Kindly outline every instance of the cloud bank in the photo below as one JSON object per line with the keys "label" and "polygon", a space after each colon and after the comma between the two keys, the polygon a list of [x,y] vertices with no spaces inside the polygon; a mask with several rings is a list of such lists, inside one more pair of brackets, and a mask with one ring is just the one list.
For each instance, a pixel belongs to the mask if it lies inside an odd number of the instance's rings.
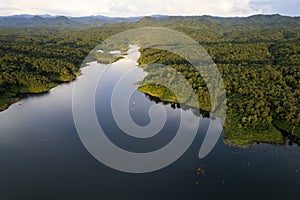
{"label": "cloud bank", "polygon": [[226,16],[246,16],[261,13],[280,13],[280,9],[283,9],[283,14],[297,15],[300,5],[298,0],[288,0],[284,1],[278,0],[215,0],[211,1],[203,0],[63,0],[53,0],[49,1],[43,0],[1,0],[0,5],[0,15],[31,14],[44,14],[59,15],[78,16],[101,15],[125,17],[134,16],[140,16],[157,14],[174,15],[203,15]]}

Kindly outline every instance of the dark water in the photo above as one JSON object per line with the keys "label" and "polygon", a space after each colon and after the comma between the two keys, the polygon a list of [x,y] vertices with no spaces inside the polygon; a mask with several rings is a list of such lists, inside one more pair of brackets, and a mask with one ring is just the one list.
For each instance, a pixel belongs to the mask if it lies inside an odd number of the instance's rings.
{"label": "dark water", "polygon": [[[68,199],[72,200],[81,199],[122,199],[126,200],[139,199],[151,200],[156,199],[298,199],[300,195],[300,148],[294,145],[286,146],[277,146],[262,144],[246,149],[233,148],[223,144],[221,137],[211,153],[203,159],[198,159],[198,152],[209,124],[209,119],[201,119],[197,136],[188,151],[178,160],[169,166],[156,172],[141,174],[130,174],[114,170],[102,164],[89,154],[80,140],[75,127],[72,114],[72,93],[75,82],[61,85],[42,96],[27,98],[20,102],[15,104],[5,111],[0,113],[0,200]],[[152,138],[143,140],[130,138],[120,132],[113,119],[109,106],[102,102],[110,91],[100,86],[97,88],[96,99],[96,110],[99,122],[107,132],[107,136],[117,145],[129,151],[146,152],[161,148],[173,138],[178,126],[180,109],[174,109],[169,105],[163,105],[168,113],[167,126],[158,134]],[[147,114],[149,107],[155,103],[139,92],[135,92],[130,101],[134,107],[130,113],[134,121],[140,125],[147,125],[150,120]],[[129,56],[113,65],[116,69],[120,67],[134,67],[135,60],[138,54],[133,52]],[[83,76],[76,81],[84,81],[87,74],[106,66],[94,63],[83,70]],[[204,174],[198,175],[196,170],[200,167],[205,170]],[[104,79],[108,83],[114,77]]]}

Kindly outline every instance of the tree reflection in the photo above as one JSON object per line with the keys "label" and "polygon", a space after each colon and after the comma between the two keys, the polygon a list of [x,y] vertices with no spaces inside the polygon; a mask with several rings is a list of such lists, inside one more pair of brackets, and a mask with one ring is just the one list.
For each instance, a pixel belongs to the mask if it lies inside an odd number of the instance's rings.
{"label": "tree reflection", "polygon": [[198,116],[202,116],[204,118],[209,118],[210,116],[210,112],[203,110],[199,108],[193,107],[182,105],[179,103],[170,102],[166,101],[162,101],[160,98],[144,93],[148,100],[155,102],[156,104],[161,103],[164,105],[170,105],[171,108],[176,109],[191,110],[194,114],[194,115]]}

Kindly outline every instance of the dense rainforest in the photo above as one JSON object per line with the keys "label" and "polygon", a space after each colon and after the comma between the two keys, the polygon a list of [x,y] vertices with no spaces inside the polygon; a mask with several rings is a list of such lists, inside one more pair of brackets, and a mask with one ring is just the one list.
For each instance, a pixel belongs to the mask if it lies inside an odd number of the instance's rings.
{"label": "dense rainforest", "polygon": [[[300,120],[299,106],[300,102],[300,19],[276,15],[268,16],[259,15],[246,18],[216,18],[207,16],[199,17],[170,17],[156,18],[146,17],[136,21],[113,23],[106,23],[99,26],[71,26],[69,22],[68,26],[42,27],[0,27],[0,110],[6,109],[9,105],[30,94],[46,92],[60,83],[72,81],[79,75],[80,66],[90,51],[102,41],[117,33],[136,27],[155,26],[166,27],[186,34],[201,44],[210,55],[216,64],[223,78],[227,99],[227,114],[224,138],[227,143],[242,146],[248,146],[256,142],[283,144],[287,141],[285,136],[299,144],[300,132],[299,124]],[[210,105],[207,87],[200,74],[194,70],[190,64],[178,56],[158,49],[140,49],[141,55],[139,59],[140,64],[148,74],[147,79],[151,79],[160,73],[151,70],[150,63],[159,63],[167,65],[179,72],[189,81],[195,92],[201,109],[209,111]],[[172,93],[162,86],[147,84],[146,80],[139,90],[145,93],[159,98],[163,101],[176,102],[177,100]],[[170,83],[174,80],[172,73],[167,73]],[[109,58],[106,62],[112,62]]]}

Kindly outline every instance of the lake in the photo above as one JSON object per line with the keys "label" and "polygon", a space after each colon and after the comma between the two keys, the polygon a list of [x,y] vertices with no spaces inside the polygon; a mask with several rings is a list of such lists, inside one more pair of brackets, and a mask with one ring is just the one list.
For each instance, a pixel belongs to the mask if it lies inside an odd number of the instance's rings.
{"label": "lake", "polygon": [[[300,148],[296,145],[283,146],[263,144],[259,144],[247,149],[233,148],[224,144],[221,137],[212,151],[203,159],[198,159],[198,153],[209,125],[210,119],[194,116],[190,110],[184,111],[167,104],[157,103],[165,109],[168,117],[162,130],[155,136],[144,139],[132,137],[122,133],[114,120],[109,103],[114,83],[122,74],[124,69],[137,69],[136,62],[139,56],[137,49],[133,47],[127,56],[123,59],[110,65],[106,65],[93,62],[87,67],[82,69],[82,74],[76,81],[58,86],[45,94],[26,98],[0,113],[0,200],[39,199],[69,199],[73,200],[80,199],[142,199],[146,200],[159,199],[273,199],[297,199],[300,195]],[[128,151],[141,152],[147,152],[162,148],[175,137],[181,114],[200,119],[197,135],[191,146],[177,161],[162,169],[149,173],[134,174],[117,171],[101,163],[90,154],[81,141],[74,124],[72,109],[72,99],[73,89],[76,84],[84,84],[88,86],[98,81],[98,77],[93,75],[108,67],[111,71],[109,77],[103,77],[96,89],[95,102],[96,113],[99,122],[109,139],[118,146]],[[148,113],[150,107],[157,104],[145,95],[137,91],[131,96],[129,110],[132,118],[139,126],[145,126],[151,122]],[[204,169],[205,173],[197,174],[198,168]],[[116,99],[121,103],[124,99]]]}

